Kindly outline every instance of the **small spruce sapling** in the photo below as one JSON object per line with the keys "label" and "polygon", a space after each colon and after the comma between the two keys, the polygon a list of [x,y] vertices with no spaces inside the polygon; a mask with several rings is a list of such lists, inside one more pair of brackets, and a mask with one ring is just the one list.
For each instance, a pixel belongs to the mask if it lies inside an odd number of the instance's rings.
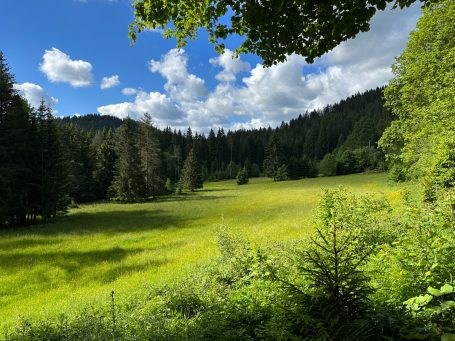
{"label": "small spruce sapling", "polygon": [[249,181],[248,173],[245,167],[244,167],[240,169],[237,174],[237,184],[239,185],[243,185],[248,183]]}

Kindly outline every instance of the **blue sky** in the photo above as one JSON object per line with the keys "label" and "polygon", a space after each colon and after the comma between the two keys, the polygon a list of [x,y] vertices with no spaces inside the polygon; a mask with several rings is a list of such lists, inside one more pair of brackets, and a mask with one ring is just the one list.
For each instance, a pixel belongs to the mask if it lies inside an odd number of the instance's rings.
{"label": "blue sky", "polygon": [[[419,4],[404,10],[379,12],[373,19],[371,32],[360,34],[356,39],[346,42],[316,61],[314,65],[307,65],[300,56],[290,56],[286,62],[264,70],[259,58],[253,55],[242,55],[240,60],[232,60],[229,49],[224,56],[218,56],[207,40],[205,32],[201,31],[198,40],[190,42],[184,50],[175,50],[175,41],[162,38],[160,32],[145,32],[139,35],[138,42],[131,47],[128,35],[128,24],[134,20],[129,0],[39,0],[2,1],[0,5],[0,46],[16,79],[17,87],[33,106],[42,98],[52,105],[57,115],[64,116],[78,114],[97,113],[138,118],[147,110],[160,128],[169,125],[178,128],[190,126],[200,131],[219,126],[232,129],[276,125],[301,113],[337,101],[356,92],[385,84],[391,77],[390,66],[394,59],[403,49],[408,36],[420,15]],[[227,47],[234,50],[239,38],[228,40]]]}

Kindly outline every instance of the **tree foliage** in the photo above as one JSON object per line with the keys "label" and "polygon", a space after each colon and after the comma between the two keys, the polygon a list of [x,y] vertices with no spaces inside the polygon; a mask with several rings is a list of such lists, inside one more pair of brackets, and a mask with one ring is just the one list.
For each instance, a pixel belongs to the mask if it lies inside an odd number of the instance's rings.
{"label": "tree foliage", "polygon": [[[347,150],[353,150],[356,162],[353,168],[343,168],[344,174],[374,169],[383,169],[384,164],[382,153],[378,152],[375,146],[384,129],[390,124],[391,114],[383,106],[383,88],[379,88],[356,94],[335,104],[329,105],[322,109],[304,113],[274,129],[270,128],[230,131],[226,132],[221,128],[215,131],[211,129],[207,135],[191,131],[191,139],[188,131],[173,130],[168,127],[162,130],[154,128],[153,135],[157,138],[161,150],[162,178],[169,178],[174,184],[179,182],[183,163],[192,145],[202,169],[201,174],[204,180],[234,179],[240,166],[246,165],[250,177],[257,177],[264,173],[263,165],[268,145],[272,135],[277,134],[281,143],[283,155],[283,163],[287,165],[289,177],[293,179],[318,176],[317,163],[328,153],[333,153],[336,160],[341,159],[341,154]],[[119,119],[103,116],[102,120],[94,114],[83,120],[79,117],[59,119],[62,125],[73,124],[82,127],[93,142],[92,147],[99,150],[103,139],[99,132],[116,126]],[[137,121],[133,125],[140,125]],[[99,151],[92,151],[97,155]],[[102,195],[99,199],[105,199]]]}
{"label": "tree foliage", "polygon": [[9,69],[2,53],[0,51],[0,226],[7,226],[22,225],[36,222],[39,216],[45,221],[56,216],[60,212],[65,210],[68,204],[67,171],[67,166],[60,132],[55,122],[51,109],[42,102],[38,109],[31,108],[26,101],[17,94],[13,87],[14,78]]}
{"label": "tree foliage", "polygon": [[146,196],[145,178],[141,166],[140,152],[137,143],[137,132],[131,119],[127,117],[117,134],[117,153],[118,157],[115,166],[115,174],[112,184],[110,188],[111,198],[115,200],[126,202],[136,202],[144,200]]}
{"label": "tree foliage", "polygon": [[143,170],[145,177],[145,184],[147,195],[151,195],[153,198],[162,191],[163,185],[164,184],[161,173],[162,168],[159,142],[156,137],[156,130],[153,126],[151,117],[149,113],[145,113],[143,119],[139,122],[140,133],[139,144]]}
{"label": "tree foliage", "polygon": [[451,1],[442,1],[424,10],[424,14],[418,22],[416,31],[412,32],[404,52],[398,58],[392,69],[395,76],[385,90],[386,104],[397,118],[385,132],[380,141],[380,145],[386,153],[392,169],[397,178],[419,178],[426,182],[428,188],[453,186],[455,179],[455,101],[455,21],[455,3]]}
{"label": "tree foliage", "polygon": [[188,39],[196,39],[199,28],[205,28],[209,35],[209,41],[215,44],[215,48],[221,53],[224,49],[224,40],[231,35],[239,35],[245,37],[235,53],[254,53],[261,57],[267,66],[286,60],[287,56],[295,53],[306,57],[307,61],[311,63],[315,59],[347,39],[355,37],[357,33],[369,30],[369,21],[377,10],[384,10],[389,3],[401,8],[411,5],[416,0],[369,0],[357,2],[347,1],[314,1],[308,0],[286,1],[280,0],[258,1],[234,0],[209,0],[205,1],[191,0],[136,0],[133,5],[136,20],[130,25],[130,38],[135,41],[139,32],[149,29],[167,28],[163,36],[176,38],[178,47],[184,47]]}
{"label": "tree foliage", "polygon": [[193,149],[191,149],[187,158],[184,163],[182,171],[181,179],[180,181],[183,188],[191,191],[192,193],[195,189],[202,188],[202,180],[200,171],[200,167]]}
{"label": "tree foliage", "polygon": [[239,185],[243,185],[248,183],[249,181],[248,173],[245,167],[244,167],[240,169],[239,170],[236,177],[237,181],[238,186]]}
{"label": "tree foliage", "polygon": [[280,168],[284,166],[284,159],[283,150],[277,134],[273,134],[271,138],[267,148],[266,155],[263,166],[265,175],[272,178],[276,181],[282,180],[284,169]]}

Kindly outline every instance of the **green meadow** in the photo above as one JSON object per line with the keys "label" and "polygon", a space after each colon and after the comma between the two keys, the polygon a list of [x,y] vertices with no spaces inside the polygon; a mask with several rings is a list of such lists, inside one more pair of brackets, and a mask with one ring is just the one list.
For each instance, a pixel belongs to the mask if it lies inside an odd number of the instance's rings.
{"label": "green meadow", "polygon": [[237,234],[259,245],[296,239],[311,231],[312,211],[323,188],[333,188],[343,185],[358,193],[383,193],[393,202],[399,200],[402,187],[388,182],[386,174],[364,174],[281,182],[275,183],[266,178],[251,179],[248,185],[238,187],[234,181],[223,181],[204,184],[204,189],[195,193],[161,198],[154,202],[135,204],[98,203],[75,208],[52,224],[0,231],[0,327],[14,323],[21,317],[39,318],[67,313],[90,305],[109,302],[110,291],[115,289],[116,299],[122,301],[139,294],[149,286],[159,286],[180,280],[191,271],[197,271],[197,267],[217,255],[217,231],[222,224]]}

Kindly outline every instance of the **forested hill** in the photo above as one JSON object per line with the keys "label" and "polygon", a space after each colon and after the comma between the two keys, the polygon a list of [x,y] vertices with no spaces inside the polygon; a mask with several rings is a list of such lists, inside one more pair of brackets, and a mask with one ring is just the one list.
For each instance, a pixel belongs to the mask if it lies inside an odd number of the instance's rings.
{"label": "forested hill", "polygon": [[123,120],[117,117],[104,115],[94,114],[89,114],[87,115],[58,118],[62,123],[67,124],[74,124],[83,129],[89,131],[95,130],[112,129],[116,129],[120,127],[123,121]]}
{"label": "forested hill", "polygon": [[[314,159],[321,159],[328,153],[343,145],[348,148],[356,148],[370,145],[374,146],[384,130],[390,123],[392,118],[389,111],[384,108],[383,93],[383,87],[356,94],[335,104],[327,106],[323,109],[304,113],[289,122],[284,122],[276,129],[263,129],[231,131],[227,132],[227,137],[233,139],[236,151],[233,156],[234,160],[238,161],[252,156],[241,143],[246,139],[254,144],[267,145],[271,134],[276,131],[285,149],[290,154],[297,156],[306,155]],[[59,118],[63,124],[74,124],[83,129],[88,131],[119,128],[124,120],[113,116],[103,116],[96,114],[87,114],[89,115]],[[160,133],[162,142],[169,140],[169,135],[184,136],[187,132],[177,132],[168,127]]]}
{"label": "forested hill", "polygon": [[280,139],[285,146],[292,146],[291,153],[299,155],[307,155],[315,159],[321,159],[327,154],[342,146],[346,148],[353,149],[365,146],[374,146],[387,126],[391,123],[392,117],[389,111],[384,108],[383,92],[384,88],[377,88],[363,93],[354,95],[333,105],[326,106],[322,111],[312,111],[292,120],[288,124],[283,123],[278,130]]}
{"label": "forested hill", "polygon": [[[319,171],[325,175],[343,174],[361,171],[370,168],[378,168],[381,157],[375,148],[376,143],[384,130],[390,123],[392,118],[390,112],[384,108],[383,88],[377,88],[350,97],[335,104],[327,106],[323,109],[304,113],[289,122],[283,122],[280,127],[249,130],[225,131],[221,128],[216,131],[210,131],[208,135],[194,133],[189,129],[183,132],[168,128],[156,131],[160,143],[166,175],[173,181],[178,181],[178,172],[174,172],[187,156],[190,148],[194,147],[198,159],[203,167],[203,172],[206,179],[223,179],[235,176],[238,167],[243,165],[246,161],[254,166],[254,174],[262,171],[268,145],[274,132],[278,136],[283,153],[284,161],[290,168],[291,177],[296,178],[317,173],[318,169],[293,172],[297,168],[316,168],[316,163],[333,153],[332,160],[328,159],[328,164],[323,164]],[[59,119],[66,124],[73,124],[93,133],[98,130],[115,129],[122,125],[122,120],[116,117],[92,114],[84,116]],[[312,161],[312,166],[298,165],[303,157]],[[357,150],[356,156],[351,154]]]}

